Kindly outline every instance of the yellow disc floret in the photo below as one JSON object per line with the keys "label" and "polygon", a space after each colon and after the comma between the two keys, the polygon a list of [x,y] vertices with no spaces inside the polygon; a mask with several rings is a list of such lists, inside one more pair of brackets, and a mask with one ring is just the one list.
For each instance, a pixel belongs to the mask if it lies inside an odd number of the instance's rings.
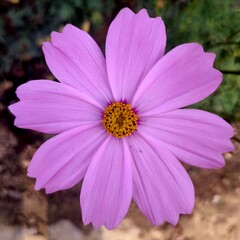
{"label": "yellow disc floret", "polygon": [[115,102],[111,104],[105,109],[105,110],[102,122],[105,129],[112,135],[118,138],[120,138],[131,135],[137,128],[137,125],[138,117],[134,111],[132,109],[130,104],[126,104],[121,102]]}

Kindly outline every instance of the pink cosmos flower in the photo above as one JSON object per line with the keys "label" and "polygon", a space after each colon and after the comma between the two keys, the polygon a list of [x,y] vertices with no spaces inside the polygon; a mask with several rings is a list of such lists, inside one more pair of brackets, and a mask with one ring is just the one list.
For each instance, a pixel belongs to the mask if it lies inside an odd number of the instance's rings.
{"label": "pink cosmos flower", "polygon": [[204,52],[200,44],[192,43],[180,45],[164,55],[166,40],[165,26],[161,18],[150,18],[145,9],[135,14],[125,7],[117,16],[109,28],[106,43],[106,59],[92,38],[85,32],[69,24],[65,26],[62,33],[52,32],[51,41],[43,43],[43,49],[48,66],[59,82],[44,80],[31,81],[19,87],[16,94],[21,101],[10,106],[10,110],[16,116],[15,125],[21,128],[26,128],[57,135],[43,144],[36,152],[28,169],[28,176],[36,178],[36,191],[44,187],[48,193],[70,188],[83,179],[80,201],[84,224],[92,223],[94,227],[104,225],[109,229],[116,227],[126,215],[132,198],[143,213],[155,226],[165,221],[176,225],[180,214],[191,214],[194,204],[194,188],[189,176],[179,161],[203,168],[219,168],[225,165],[222,153],[234,150],[230,139],[233,135],[233,128],[218,116],[204,111],[191,109],[181,109],[205,98],[215,91],[221,82],[222,74],[212,67],[216,54]]}

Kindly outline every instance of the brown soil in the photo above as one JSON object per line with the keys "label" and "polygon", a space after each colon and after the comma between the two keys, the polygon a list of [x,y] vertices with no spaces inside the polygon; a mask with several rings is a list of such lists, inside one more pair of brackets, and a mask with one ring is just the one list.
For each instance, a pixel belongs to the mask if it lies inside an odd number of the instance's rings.
{"label": "brown soil", "polygon": [[[111,232],[103,228],[99,230],[93,230],[91,226],[82,226],[79,202],[80,184],[71,189],[55,193],[47,196],[44,191],[34,191],[34,180],[26,176],[26,170],[33,154],[43,141],[49,137],[32,131],[23,130],[13,127],[12,122],[13,119],[8,112],[5,105],[1,103],[0,112],[5,119],[0,126],[0,227],[8,228],[15,226],[24,227],[28,229],[35,228],[37,234],[48,239],[49,235],[49,226],[57,223],[62,219],[68,220],[74,224],[84,236],[82,239],[102,239],[119,240],[123,239],[170,240],[236,240],[240,239],[240,229],[238,226],[240,219],[240,144],[238,139],[240,139],[240,124],[233,124],[235,131],[235,136],[234,143],[237,150],[233,153],[229,153],[225,155],[226,165],[223,169],[217,170],[207,170],[186,166],[195,186],[196,201],[195,208],[192,215],[182,216],[176,228],[166,223],[159,227],[153,227],[141,214],[134,203],[133,203],[127,216],[120,226]],[[8,89],[9,85],[5,82],[0,89]]]}

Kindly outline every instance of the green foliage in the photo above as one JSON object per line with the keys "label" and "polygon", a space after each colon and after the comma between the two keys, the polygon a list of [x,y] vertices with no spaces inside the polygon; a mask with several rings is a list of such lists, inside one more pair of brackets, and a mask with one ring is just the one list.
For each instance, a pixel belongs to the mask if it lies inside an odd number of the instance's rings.
{"label": "green foliage", "polygon": [[234,77],[234,78],[230,75],[226,75],[223,82],[218,90],[212,95],[206,99],[201,102],[194,105],[193,107],[209,111],[210,112],[216,113],[221,116],[230,121],[240,121],[240,102],[239,98],[240,88],[240,75]]}
{"label": "green foliage", "polygon": [[[65,24],[69,22],[79,27],[85,26],[87,29],[90,24],[91,35],[96,38],[100,35],[105,34],[108,25],[119,10],[123,7],[127,6],[136,11],[143,7],[146,8],[151,16],[161,15],[163,18],[167,27],[168,40],[167,45],[167,50],[171,49],[177,45],[188,42],[197,42],[202,44],[205,50],[215,52],[217,56],[215,67],[221,70],[224,74],[224,80],[219,90],[207,99],[195,105],[196,107],[220,114],[227,119],[233,121],[240,120],[240,26],[240,1],[232,0],[133,0],[129,1],[121,0],[117,1],[107,0],[60,0],[56,1],[44,0],[39,1],[35,0],[27,0],[14,4],[6,0],[0,1],[0,64],[4,72],[8,72],[14,61],[31,61],[32,58],[42,57],[41,46],[42,41],[47,40],[52,31],[60,30]],[[103,28],[103,33],[98,32]]]}
{"label": "green foliage", "polygon": [[[0,2],[0,62],[2,70],[5,72],[9,71],[14,61],[28,61],[34,58],[42,56],[42,53],[40,48],[42,41],[47,40],[51,32],[59,30],[67,23],[71,23],[79,27],[80,27],[85,20],[89,20],[93,29],[99,28],[103,23],[105,15],[109,15],[115,5],[110,3],[106,8],[101,0],[70,0],[68,1],[64,0],[52,1],[46,0],[36,1],[20,1],[14,4],[9,1],[4,0]],[[113,1],[107,0],[107,4]]]}
{"label": "green foliage", "polygon": [[240,120],[240,23],[240,1],[232,0],[183,0],[181,1],[176,1],[173,5],[172,1],[164,1],[164,7],[160,8],[156,7],[157,14],[162,16],[167,26],[168,38],[168,50],[171,49],[177,45],[188,42],[196,42],[201,43],[206,51],[211,51],[216,53],[217,58],[215,63],[215,67],[223,72],[224,74],[223,82],[220,87],[219,90],[210,97],[194,106],[203,109],[220,114],[228,120],[233,121]]}

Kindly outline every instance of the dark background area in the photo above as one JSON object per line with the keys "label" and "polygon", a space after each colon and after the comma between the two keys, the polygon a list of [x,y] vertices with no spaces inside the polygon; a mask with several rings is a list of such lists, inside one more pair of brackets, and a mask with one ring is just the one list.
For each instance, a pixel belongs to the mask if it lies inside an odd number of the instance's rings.
{"label": "dark background area", "polygon": [[121,8],[126,7],[130,8],[135,12],[142,8],[146,8],[151,17],[161,15],[167,27],[167,51],[182,43],[189,42],[197,42],[203,45],[205,50],[215,52],[217,55],[215,66],[224,73],[224,79],[223,83],[217,92],[211,97],[197,105],[197,107],[219,114],[229,121],[235,121],[240,119],[240,103],[239,99],[240,83],[240,0],[234,0],[127,0],[121,0],[117,1],[107,0],[61,0],[55,1],[43,0],[39,1],[29,0],[0,0],[0,81],[4,83],[11,91],[4,95],[0,94],[0,101],[7,105],[14,100],[14,92],[17,86],[29,80],[50,77],[41,49],[42,41],[49,41],[49,36],[52,31],[60,31],[63,26],[67,23],[71,23],[89,32],[101,47],[104,50],[105,39],[109,25]]}

